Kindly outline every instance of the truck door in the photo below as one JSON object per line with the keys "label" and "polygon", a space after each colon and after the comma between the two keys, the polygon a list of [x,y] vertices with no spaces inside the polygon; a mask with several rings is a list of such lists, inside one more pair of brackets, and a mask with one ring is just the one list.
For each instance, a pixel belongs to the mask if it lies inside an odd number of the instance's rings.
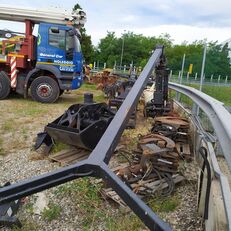
{"label": "truck door", "polygon": [[41,23],[39,28],[38,45],[37,64],[41,65],[52,65],[59,69],[62,72],[74,72],[73,57],[73,52],[70,48],[69,50],[69,44],[67,40],[67,35],[69,28],[65,26],[61,26],[49,24]]}

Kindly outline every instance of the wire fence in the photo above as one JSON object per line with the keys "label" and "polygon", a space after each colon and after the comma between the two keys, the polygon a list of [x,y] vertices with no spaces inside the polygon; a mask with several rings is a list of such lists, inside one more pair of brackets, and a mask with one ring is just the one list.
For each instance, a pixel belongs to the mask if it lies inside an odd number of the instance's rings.
{"label": "wire fence", "polygon": [[[190,75],[188,72],[187,74],[182,76],[182,80],[181,78],[181,74],[179,71],[178,75],[174,74],[171,70],[170,75],[170,81],[178,83],[189,84],[200,84],[200,76],[197,75],[197,73],[193,75]],[[218,85],[223,86],[231,86],[231,77],[229,76],[222,76],[220,75],[216,76],[213,75],[209,76],[204,76],[203,79],[203,85],[207,85],[218,86]]]}

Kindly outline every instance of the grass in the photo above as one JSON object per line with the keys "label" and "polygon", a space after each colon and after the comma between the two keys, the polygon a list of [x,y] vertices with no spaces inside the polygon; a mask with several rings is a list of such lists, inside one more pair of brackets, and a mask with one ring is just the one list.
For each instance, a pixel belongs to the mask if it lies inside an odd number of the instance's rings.
{"label": "grass", "polygon": [[120,210],[116,215],[112,217],[108,217],[106,221],[106,230],[109,231],[135,231],[146,230],[145,227],[145,226],[137,216],[133,214],[123,214]]}
{"label": "grass", "polygon": [[[97,225],[104,225],[104,230],[111,231],[131,231],[129,230],[138,231],[144,229],[145,225],[141,221],[134,213],[127,212],[123,209],[109,210],[107,209],[107,205],[102,199],[99,192],[103,184],[97,184],[92,180],[88,178],[84,178],[71,182],[67,183],[56,188],[55,193],[57,197],[68,197],[74,203],[75,203],[78,211],[81,215],[81,219],[82,230],[97,230]],[[165,197],[156,196],[148,200],[149,205],[155,212],[160,213],[164,212],[165,213],[171,212],[175,210],[179,204],[179,200],[177,196]]]}
{"label": "grass", "polygon": [[56,141],[54,146],[53,146],[51,154],[54,154],[59,152],[65,149],[68,149],[70,147],[68,145],[60,142]]}
{"label": "grass", "polygon": [[[221,86],[210,86],[204,85],[202,91],[203,89],[203,92],[218,100],[222,102],[227,106],[231,106],[231,87]],[[198,86],[192,85],[193,87],[198,88],[200,87]]]}
{"label": "grass", "polygon": [[11,132],[15,131],[15,126],[17,126],[17,124],[14,119],[8,119],[4,121],[2,126],[1,127],[2,132],[6,133],[7,132]]}
{"label": "grass", "polygon": [[[115,216],[110,217],[106,218],[106,230],[111,231],[131,231],[129,230],[138,231],[146,228],[145,227],[145,226],[137,216],[132,213],[124,214],[119,210],[116,214]],[[148,201],[148,205],[152,208],[154,212],[159,213],[168,213],[174,211],[177,207],[179,203],[179,199],[175,196],[171,197],[154,197]]]}
{"label": "grass", "polygon": [[25,207],[24,207],[27,212],[31,215],[34,213],[33,203],[29,202],[31,203],[26,203]]}
{"label": "grass", "polygon": [[42,218],[48,221],[51,221],[59,218],[61,214],[62,209],[61,208],[59,205],[53,203],[49,203],[48,208],[45,208],[42,212]]}
{"label": "grass", "polygon": [[[227,106],[231,106],[231,87],[225,86],[219,86],[203,85],[202,91],[206,94],[207,94],[212,97],[222,102]],[[187,104],[192,105],[192,100],[182,94],[181,95],[182,102],[184,102]],[[186,85],[194,88],[199,89],[199,84],[188,84]],[[175,93],[173,93],[172,96],[175,96]]]}
{"label": "grass", "polygon": [[13,226],[11,230],[12,231],[33,231],[42,230],[40,229],[41,227],[39,225],[34,222],[33,222],[29,220],[24,219],[23,221],[21,218],[20,222],[22,223],[22,228],[16,227],[18,226]]}
{"label": "grass", "polygon": [[79,213],[81,214],[82,220],[82,224],[84,228],[84,230],[88,230],[91,226],[104,218],[105,214],[103,208],[102,209],[103,204],[99,192],[102,186],[101,184],[97,184],[90,182],[92,181],[88,178],[83,178],[76,181],[73,181],[60,186],[56,189],[55,193],[58,197],[62,197],[65,196],[71,198],[71,200],[78,208]]}
{"label": "grass", "polygon": [[94,84],[84,83],[81,87],[81,89],[92,90],[97,90],[96,87],[96,85]]}
{"label": "grass", "polygon": [[4,155],[4,148],[2,147],[3,145],[3,140],[4,139],[0,138],[0,155]]}
{"label": "grass", "polygon": [[155,212],[160,213],[164,212],[165,213],[173,212],[177,207],[179,204],[179,198],[177,196],[173,196],[163,197],[156,196],[154,197],[148,201],[148,204]]}

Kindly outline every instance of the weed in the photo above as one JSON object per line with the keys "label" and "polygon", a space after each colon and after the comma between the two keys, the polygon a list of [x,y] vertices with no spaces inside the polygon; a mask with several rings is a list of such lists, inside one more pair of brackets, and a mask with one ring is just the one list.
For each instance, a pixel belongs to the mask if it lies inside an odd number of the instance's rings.
{"label": "weed", "polygon": [[32,215],[34,211],[33,208],[33,203],[29,202],[31,203],[27,203],[25,206],[25,209],[28,213]]}
{"label": "weed", "polygon": [[58,205],[53,203],[49,203],[48,207],[50,208],[45,208],[42,213],[43,220],[44,219],[45,219],[49,221],[51,221],[58,218],[60,216],[61,212],[61,207]]}
{"label": "weed", "polygon": [[99,102],[105,102],[106,100],[106,99],[104,95],[105,94],[99,94],[101,95],[97,95],[94,97],[94,101],[101,103]]}
{"label": "weed", "polygon": [[121,214],[121,210],[120,212],[119,210],[116,216],[111,216],[106,218],[106,230],[111,231],[137,231],[145,229],[145,225],[141,222],[139,218],[132,213],[126,214]]}
{"label": "weed", "polygon": [[28,129],[24,127],[23,127],[21,131],[21,132],[23,136],[24,140],[27,140],[28,136]]}
{"label": "weed", "polygon": [[96,87],[96,85],[94,84],[84,83],[81,88],[81,89],[90,90],[97,90]]}
{"label": "weed", "polygon": [[84,227],[88,230],[89,226],[103,220],[105,216],[104,210],[102,209],[103,205],[99,192],[102,186],[101,184],[96,184],[88,178],[83,178],[76,181],[71,182],[60,186],[56,188],[55,194],[58,196],[67,196],[75,203],[78,208],[78,209],[82,216],[82,223]]}
{"label": "weed", "polygon": [[22,228],[16,227],[18,226],[13,226],[11,230],[12,231],[35,231],[40,229],[40,226],[37,224],[31,221],[27,220],[22,220],[22,219],[20,220],[22,224]]}
{"label": "weed", "polygon": [[160,197],[156,196],[148,201],[149,206],[156,212],[160,213],[161,212],[166,212],[166,213],[174,211],[179,204],[179,199],[175,196],[164,197]]}
{"label": "weed", "polygon": [[9,119],[5,121],[4,122],[1,128],[1,129],[4,133],[11,132],[15,131],[15,126],[16,124],[14,120],[13,119]]}
{"label": "weed", "polygon": [[55,144],[52,149],[52,153],[57,153],[65,149],[69,148],[70,147],[66,144],[56,141]]}

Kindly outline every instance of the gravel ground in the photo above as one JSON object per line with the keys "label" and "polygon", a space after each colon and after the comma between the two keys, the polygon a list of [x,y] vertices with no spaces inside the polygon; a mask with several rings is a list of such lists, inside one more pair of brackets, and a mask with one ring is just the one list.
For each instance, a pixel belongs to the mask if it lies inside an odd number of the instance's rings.
{"label": "gravel ground", "polygon": [[[59,168],[58,163],[51,163],[48,159],[44,158],[32,151],[33,140],[38,132],[42,130],[44,126],[47,122],[51,121],[64,111],[69,105],[73,103],[76,95],[71,95],[64,95],[62,100],[54,106],[50,105],[42,105],[31,101],[19,100],[14,98],[6,101],[0,101],[0,107],[2,110],[2,118],[6,119],[0,121],[0,126],[1,138],[3,141],[2,145],[5,155],[0,155],[0,186],[8,181],[13,182],[41,174]],[[33,206],[37,198],[37,194],[26,198],[17,215],[24,225],[22,230],[26,231],[32,230],[45,231],[58,230],[56,231],[75,230],[79,231],[86,230],[118,230],[116,229],[107,229],[105,223],[105,218],[93,219],[95,221],[88,228],[84,228],[84,219],[89,208],[81,208],[81,198],[74,202],[76,193],[57,195],[57,188],[53,188],[43,192],[48,204],[51,203],[59,206],[61,209],[60,215],[55,219],[49,221],[42,216],[34,213]],[[178,195],[180,201],[174,212],[159,214],[172,224],[173,230],[202,230],[201,221],[196,212],[196,182],[194,176],[184,185],[179,186],[176,190],[176,195]],[[100,208],[108,217],[119,216],[119,210],[105,201],[100,201]],[[135,136],[139,133],[146,132],[147,128],[142,128],[135,132],[131,132],[131,137]],[[1,228],[0,230],[8,231],[8,228]],[[138,228],[135,230],[145,230],[142,228]],[[144,125],[141,122],[140,128]],[[34,108],[39,110],[34,112]],[[29,109],[33,111],[28,113]],[[69,104],[68,100],[72,101]],[[130,133],[126,131],[126,134]]]}

